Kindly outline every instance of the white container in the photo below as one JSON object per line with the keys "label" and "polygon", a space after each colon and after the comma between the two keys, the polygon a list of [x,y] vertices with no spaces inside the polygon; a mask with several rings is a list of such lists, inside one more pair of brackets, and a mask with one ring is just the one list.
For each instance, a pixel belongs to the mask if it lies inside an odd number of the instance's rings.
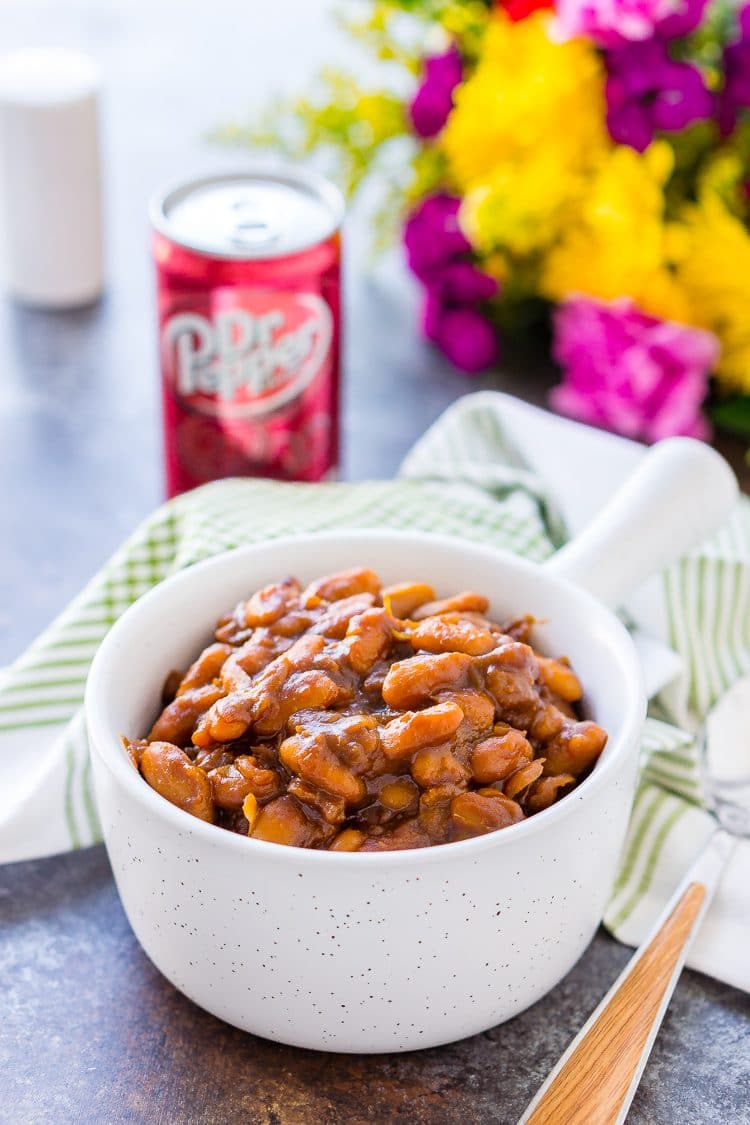
{"label": "white container", "polygon": [[[717,454],[696,442],[676,439],[645,458],[633,481],[589,532],[543,567],[480,545],[421,533],[377,531],[333,532],[259,544],[218,556],[172,577],[130,607],[102,643],[92,667],[85,696],[97,802],[113,873],[129,920],[146,953],[166,977],[193,1001],[231,1024],[277,1041],[310,1048],[355,1052],[399,1051],[432,1046],[479,1032],[510,1018],[544,995],[570,970],[594,935],[611,890],[630,813],[646,702],[638,660],[630,636],[610,609],[570,580],[582,576],[612,600],[724,521],[737,490],[730,470]],[[246,838],[198,820],[166,801],[143,781],[123,751],[119,735],[142,736],[158,711],[163,678],[171,669],[185,667],[208,640],[219,615],[255,589],[293,570],[303,582],[335,569],[371,565],[386,584],[412,577],[433,584],[439,597],[470,587],[490,597],[490,613],[501,618],[528,611],[546,623],[535,638],[546,652],[569,655],[584,685],[586,707],[611,737],[591,776],[551,808],[504,830],[469,840],[419,850],[362,854],[304,850]],[[613,549],[625,533],[632,549]],[[701,529],[687,516],[701,513]]]}
{"label": "white container", "polygon": [[25,303],[48,308],[67,308],[88,304],[100,296],[103,286],[103,241],[98,112],[99,76],[94,64],[84,56],[58,49],[29,49],[13,53],[0,61],[0,264],[7,291]]}

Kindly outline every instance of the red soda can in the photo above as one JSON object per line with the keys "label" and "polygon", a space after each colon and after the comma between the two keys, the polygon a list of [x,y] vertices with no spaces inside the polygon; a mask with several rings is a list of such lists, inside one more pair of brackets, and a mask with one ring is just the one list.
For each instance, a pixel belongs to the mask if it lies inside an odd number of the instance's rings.
{"label": "red soda can", "polygon": [[319,176],[298,170],[246,171],[185,182],[161,194],[152,202],[153,250],[157,273],[166,474],[169,497],[208,481],[229,476],[262,476],[282,480],[315,481],[336,475],[339,450],[340,348],[340,271],[343,200],[337,188]]}

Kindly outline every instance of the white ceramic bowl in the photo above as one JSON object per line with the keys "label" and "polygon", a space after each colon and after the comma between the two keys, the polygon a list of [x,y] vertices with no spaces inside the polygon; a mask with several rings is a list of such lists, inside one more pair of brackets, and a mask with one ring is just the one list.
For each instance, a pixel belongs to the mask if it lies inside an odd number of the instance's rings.
{"label": "white ceramic bowl", "polygon": [[[554,571],[483,546],[422,534],[366,531],[334,533],[280,540],[224,554],[172,577],[135,603],[110,631],[92,666],[86,700],[98,808],[117,885],[132,928],[150,959],[174,985],[201,1006],[232,1024],[268,1038],[304,1047],[353,1052],[396,1051],[437,1045],[479,1032],[511,1017],[544,995],[576,963],[599,924],[613,881],[633,796],[645,699],[637,658],[629,635],[610,609]],[[431,582],[439,596],[471,587],[487,595],[497,618],[528,611],[545,622],[535,641],[548,653],[569,655],[586,688],[585,709],[610,732],[606,750],[588,779],[547,811],[494,834],[437,847],[392,853],[352,854],[309,851],[244,838],[196,819],[159,797],[133,769],[120,744],[120,735],[142,736],[158,711],[161,686],[168,670],[185,667],[210,637],[215,619],[252,590],[291,572],[303,581],[355,564],[372,566],[386,584],[411,577]],[[606,538],[599,529],[586,550],[560,552],[559,570],[584,570]],[[628,570],[628,582],[649,569],[644,563]]]}

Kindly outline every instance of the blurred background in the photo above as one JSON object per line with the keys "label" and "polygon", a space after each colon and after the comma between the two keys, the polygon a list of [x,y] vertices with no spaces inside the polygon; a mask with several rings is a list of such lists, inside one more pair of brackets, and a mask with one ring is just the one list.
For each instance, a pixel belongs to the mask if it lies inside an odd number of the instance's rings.
{"label": "blurred background", "polygon": [[[330,0],[211,0],[4,0],[0,5],[0,38],[4,53],[28,46],[65,47],[86,53],[101,67],[103,86],[101,105],[106,251],[106,293],[99,304],[72,312],[45,312],[0,297],[0,570],[0,663],[13,658],[71,598],[139,521],[164,498],[155,286],[147,211],[149,196],[167,182],[250,163],[250,155],[210,144],[206,136],[223,121],[260,111],[274,92],[298,92],[324,63],[350,64],[354,49],[332,19]],[[395,261],[383,262],[374,276],[365,269],[370,259],[368,234],[352,222],[347,231],[344,441],[344,474],[353,478],[391,475],[415,438],[453,397],[474,386],[418,340],[415,288]],[[24,589],[22,612],[9,591]],[[363,52],[356,65],[365,71],[369,63]],[[379,327],[387,314],[388,333]]]}
{"label": "blurred background", "polygon": [[[681,432],[711,438],[711,420],[750,435],[750,8],[727,0],[619,0],[615,3],[544,0],[280,0],[0,0],[0,39],[4,55],[29,47],[67,48],[90,57],[101,73],[100,114],[105,282],[102,300],[73,310],[49,311],[0,295],[0,588],[0,664],[18,655],[164,495],[155,281],[147,205],[164,184],[252,164],[248,125],[262,123],[266,141],[278,149],[297,123],[297,151],[323,138],[351,170],[364,171],[380,142],[390,155],[348,212],[344,242],[342,477],[390,477],[416,438],[458,395],[492,386],[543,404],[557,379],[552,405],[562,412],[646,441]],[[275,99],[299,99],[325,68],[353,73],[353,85],[334,78],[317,102],[275,110]],[[747,482],[743,439],[718,432],[713,438]],[[49,174],[52,200],[64,190],[63,152]],[[51,238],[41,211],[27,240],[38,248]],[[390,250],[373,255],[383,218],[393,227]],[[365,21],[354,35],[334,17],[344,11]],[[216,132],[244,141],[239,148],[217,143]],[[570,40],[549,33],[553,16]]]}

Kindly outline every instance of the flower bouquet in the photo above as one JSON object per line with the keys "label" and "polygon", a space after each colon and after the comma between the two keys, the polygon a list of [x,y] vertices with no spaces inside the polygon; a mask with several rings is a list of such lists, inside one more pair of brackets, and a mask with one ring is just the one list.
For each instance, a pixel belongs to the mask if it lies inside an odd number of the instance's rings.
{"label": "flower bouquet", "polygon": [[475,373],[497,361],[502,335],[530,322],[530,316],[551,311],[552,351],[563,377],[551,396],[556,410],[649,441],[673,434],[709,435],[709,418],[750,434],[750,4],[742,8],[714,0],[358,0],[359,17],[346,25],[391,72],[381,89],[366,89],[351,75],[327,71],[314,95],[272,107],[265,125],[222,129],[224,140],[274,143],[297,156],[323,150],[335,158],[334,172],[351,194],[374,172],[391,186],[383,213],[398,223],[409,266],[424,289],[422,331],[458,368]]}

